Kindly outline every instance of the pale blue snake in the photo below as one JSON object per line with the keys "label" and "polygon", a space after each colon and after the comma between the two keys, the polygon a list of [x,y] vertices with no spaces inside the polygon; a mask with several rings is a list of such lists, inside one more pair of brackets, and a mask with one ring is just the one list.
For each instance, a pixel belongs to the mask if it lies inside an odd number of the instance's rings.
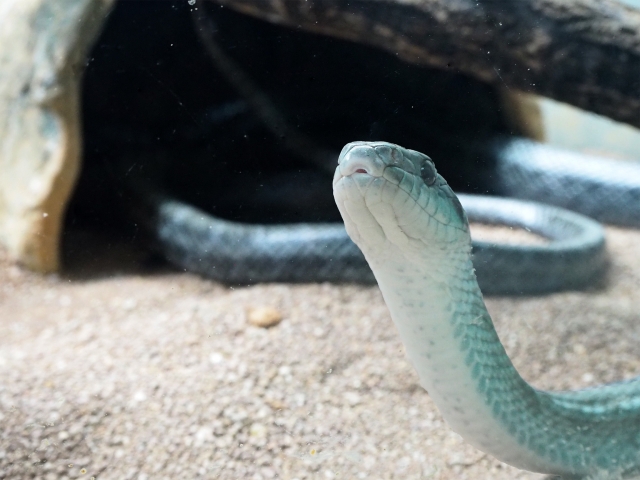
{"label": "pale blue snake", "polygon": [[334,196],[350,236],[362,251],[372,269],[411,362],[419,375],[422,386],[426,389],[451,427],[473,445],[507,463],[526,470],[559,475],[566,479],[579,478],[629,479],[640,475],[640,378],[579,391],[549,392],[537,390],[525,382],[514,368],[499,339],[483,300],[471,260],[471,242],[466,214],[457,198],[426,155],[383,142],[357,142],[346,145],[342,152],[334,179]]}

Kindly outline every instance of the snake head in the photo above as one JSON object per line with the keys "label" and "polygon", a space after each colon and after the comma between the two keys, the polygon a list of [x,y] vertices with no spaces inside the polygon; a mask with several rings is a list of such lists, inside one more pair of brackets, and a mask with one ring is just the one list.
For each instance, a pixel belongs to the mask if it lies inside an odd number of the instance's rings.
{"label": "snake head", "polygon": [[[427,155],[386,142],[351,142],[342,149],[334,178],[334,195],[349,234],[365,253],[367,248],[380,248],[388,242],[400,248],[402,252],[416,251],[420,252],[459,248],[458,242],[470,243],[467,217],[458,199],[446,182],[438,173],[433,162]],[[431,248],[425,250],[425,243]]]}

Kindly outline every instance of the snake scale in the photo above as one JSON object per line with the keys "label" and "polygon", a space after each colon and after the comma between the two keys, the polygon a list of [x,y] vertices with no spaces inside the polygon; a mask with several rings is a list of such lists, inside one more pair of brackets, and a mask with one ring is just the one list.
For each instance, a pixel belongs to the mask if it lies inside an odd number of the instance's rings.
{"label": "snake scale", "polygon": [[531,471],[559,475],[566,479],[591,478],[624,479],[640,476],[640,378],[578,391],[550,392],[537,390],[523,380],[510,361],[497,335],[477,282],[471,257],[472,248],[467,217],[461,203],[426,155],[384,142],[356,142],[347,145],[342,151],[333,182],[334,196],[350,236],[362,251],[372,269],[410,360],[419,375],[421,384],[428,392],[451,427],[476,447],[511,465]]}

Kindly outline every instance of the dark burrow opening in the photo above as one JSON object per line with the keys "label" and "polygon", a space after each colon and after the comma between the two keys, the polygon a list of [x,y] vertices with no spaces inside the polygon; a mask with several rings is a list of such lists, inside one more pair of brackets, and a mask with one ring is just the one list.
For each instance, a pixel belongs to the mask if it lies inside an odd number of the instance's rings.
{"label": "dark burrow opening", "polygon": [[[200,3],[201,13],[216,24],[217,31],[206,31],[283,118],[295,134],[312,139],[315,145],[334,153],[324,170],[290,147],[286,131],[279,134],[238,90],[235,80],[223,72],[206,50],[195,28],[193,7],[182,1],[153,2],[128,0],[118,2],[87,59],[82,91],[83,147],[82,171],[66,217],[64,249],[65,266],[90,268],[106,256],[105,250],[135,249],[144,266],[158,265],[147,237],[132,212],[136,207],[132,187],[140,180],[214,215],[233,220],[252,223],[341,222],[331,194],[331,173],[343,144],[356,140],[385,140],[429,154],[454,190],[481,193],[491,192],[491,160],[469,152],[468,143],[508,131],[496,89],[456,72],[454,66],[445,71],[407,64],[392,53],[357,44],[275,25],[225,9],[212,2]],[[118,262],[127,263],[133,254],[117,254]]]}

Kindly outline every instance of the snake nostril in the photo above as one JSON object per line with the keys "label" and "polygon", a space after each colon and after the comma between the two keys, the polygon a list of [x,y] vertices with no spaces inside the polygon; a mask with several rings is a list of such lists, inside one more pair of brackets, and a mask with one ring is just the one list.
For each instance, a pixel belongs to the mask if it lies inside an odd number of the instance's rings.
{"label": "snake nostril", "polygon": [[360,168],[356,169],[354,173],[363,173],[367,174],[369,172],[365,169],[363,168]]}

